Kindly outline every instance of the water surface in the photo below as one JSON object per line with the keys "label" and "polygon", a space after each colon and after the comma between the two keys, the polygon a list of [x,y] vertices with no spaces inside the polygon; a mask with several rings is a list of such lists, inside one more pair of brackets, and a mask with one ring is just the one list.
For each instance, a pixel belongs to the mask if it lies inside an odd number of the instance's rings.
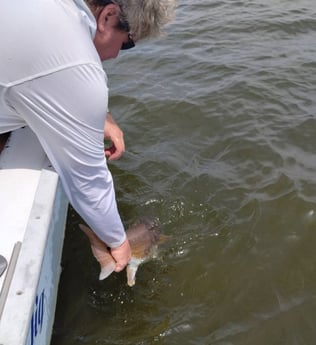
{"label": "water surface", "polygon": [[78,230],[79,217],[70,209],[63,258],[63,265],[52,345],[92,344],[111,345],[180,345],[248,345],[314,344],[316,340],[316,252],[316,100],[316,3],[311,0],[196,1],[181,0],[176,20],[168,29],[168,37],[137,45],[137,49],[122,54],[119,59],[105,63],[111,90],[110,110],[125,132],[127,151],[122,160],[109,164],[115,181],[120,212],[126,226],[139,216],[150,215],[159,218],[164,233],[173,237],[161,247],[159,259],[145,264],[139,269],[136,286],[132,289],[127,286],[124,273],[114,274],[106,281],[98,282],[98,267],[91,255],[87,240]]}

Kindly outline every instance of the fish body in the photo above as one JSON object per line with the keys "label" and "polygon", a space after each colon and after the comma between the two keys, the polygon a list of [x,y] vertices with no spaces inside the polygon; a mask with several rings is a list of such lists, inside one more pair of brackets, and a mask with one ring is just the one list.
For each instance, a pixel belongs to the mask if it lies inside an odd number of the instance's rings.
{"label": "fish body", "polygon": [[[166,236],[162,235],[156,222],[147,218],[145,218],[140,220],[127,229],[126,234],[130,244],[132,255],[131,259],[127,265],[126,271],[127,273],[127,283],[130,287],[135,285],[136,275],[139,265],[157,256],[158,244],[162,242],[166,239]],[[101,270],[99,278],[101,280],[106,278],[115,270],[116,264],[108,248],[104,242],[100,240],[97,236],[91,229],[81,223],[79,227],[89,238],[93,254],[100,265]]]}

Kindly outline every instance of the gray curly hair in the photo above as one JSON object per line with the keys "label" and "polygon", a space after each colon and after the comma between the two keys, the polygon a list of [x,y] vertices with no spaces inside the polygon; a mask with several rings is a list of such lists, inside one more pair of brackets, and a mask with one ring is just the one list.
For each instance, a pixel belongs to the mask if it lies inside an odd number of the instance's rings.
{"label": "gray curly hair", "polygon": [[111,3],[117,4],[121,8],[120,18],[123,22],[127,22],[134,41],[160,36],[164,33],[164,26],[173,19],[177,0],[103,0],[85,0],[89,7],[93,9],[106,6]]}

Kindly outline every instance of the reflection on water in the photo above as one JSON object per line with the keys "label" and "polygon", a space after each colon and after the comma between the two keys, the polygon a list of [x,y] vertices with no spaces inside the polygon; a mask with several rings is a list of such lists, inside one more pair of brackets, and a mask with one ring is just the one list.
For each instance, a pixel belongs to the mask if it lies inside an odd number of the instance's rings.
{"label": "reflection on water", "polygon": [[139,45],[134,51],[124,53],[118,60],[104,64],[110,78],[111,110],[125,132],[127,152],[121,160],[110,165],[115,181],[120,212],[126,225],[144,215],[158,217],[164,233],[172,237],[161,246],[158,259],[142,265],[137,274],[137,285],[130,289],[126,284],[125,272],[113,274],[105,281],[98,281],[98,266],[92,257],[87,240],[78,229],[79,217],[70,209],[63,258],[63,265],[52,345],[91,344],[126,345],[177,344],[219,345],[314,344],[316,337],[314,321],[316,317],[316,283],[315,256],[316,234],[316,168],[315,67],[316,7],[312,0],[288,1],[195,1],[183,0],[180,4],[177,18],[165,39]]}

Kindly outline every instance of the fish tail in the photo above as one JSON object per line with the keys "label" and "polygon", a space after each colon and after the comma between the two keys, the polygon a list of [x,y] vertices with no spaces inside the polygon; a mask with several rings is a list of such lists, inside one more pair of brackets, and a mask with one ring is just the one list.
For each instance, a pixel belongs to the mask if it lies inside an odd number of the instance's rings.
{"label": "fish tail", "polygon": [[101,271],[100,272],[99,279],[102,280],[106,278],[115,270],[116,266],[115,260],[110,253],[106,244],[101,240],[98,237],[90,228],[82,224],[79,224],[79,228],[86,234],[90,242],[92,252],[97,261],[99,262]]}
{"label": "fish tail", "polygon": [[116,266],[115,261],[113,260],[111,261],[109,261],[106,265],[102,266],[101,265],[101,270],[99,276],[99,280],[103,280],[105,279],[115,270]]}
{"label": "fish tail", "polygon": [[79,228],[85,233],[89,240],[91,245],[99,244],[103,243],[102,245],[107,248],[107,247],[97,236],[90,228],[85,225],[81,224],[79,224]]}

